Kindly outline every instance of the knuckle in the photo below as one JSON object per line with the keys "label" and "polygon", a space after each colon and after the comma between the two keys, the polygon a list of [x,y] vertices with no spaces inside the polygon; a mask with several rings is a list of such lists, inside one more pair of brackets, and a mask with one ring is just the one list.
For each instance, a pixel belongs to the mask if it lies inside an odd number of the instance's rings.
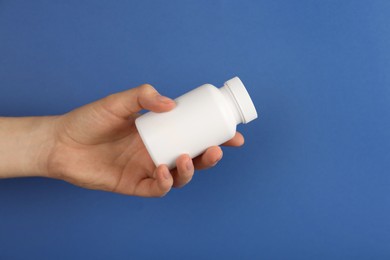
{"label": "knuckle", "polygon": [[141,93],[151,93],[156,92],[155,88],[152,85],[148,84],[143,84],[138,87],[138,88]]}

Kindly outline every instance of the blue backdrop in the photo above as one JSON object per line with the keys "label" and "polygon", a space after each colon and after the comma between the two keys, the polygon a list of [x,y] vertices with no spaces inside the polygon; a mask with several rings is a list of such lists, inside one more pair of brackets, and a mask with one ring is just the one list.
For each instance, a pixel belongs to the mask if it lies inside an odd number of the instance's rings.
{"label": "blue backdrop", "polygon": [[109,94],[145,83],[151,83],[163,94],[176,97],[203,83],[222,85],[224,81],[236,75],[240,76],[251,93],[260,115],[258,120],[239,128],[246,137],[246,145],[240,149],[225,148],[223,161],[212,170],[197,172],[191,184],[180,190],[174,190],[163,199],[145,199],[82,189],[60,181],[40,178],[0,180],[0,259],[304,259],[390,259],[390,0],[276,1],[35,1],[0,0],[0,115],[17,116],[60,114]]}

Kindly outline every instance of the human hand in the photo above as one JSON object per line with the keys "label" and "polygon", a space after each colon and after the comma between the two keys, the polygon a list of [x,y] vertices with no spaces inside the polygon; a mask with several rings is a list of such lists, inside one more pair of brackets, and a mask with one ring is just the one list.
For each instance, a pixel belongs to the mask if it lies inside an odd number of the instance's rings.
{"label": "human hand", "polygon": [[[222,149],[217,146],[208,148],[205,153],[191,160],[190,156],[183,154],[176,161],[177,168],[170,171],[166,165],[161,165],[156,168],[141,139],[135,126],[135,120],[140,110],[145,109],[156,112],[164,112],[175,108],[175,102],[171,99],[160,95],[152,86],[146,84],[129,90],[111,95],[62,115],[50,119],[51,127],[44,127],[50,130],[51,142],[50,149],[45,152],[46,164],[40,169],[45,169],[45,176],[64,180],[81,187],[115,192],[123,194],[150,197],[160,197],[166,194],[172,187],[181,187],[187,184],[193,176],[195,169],[206,169],[215,165],[222,157]],[[239,146],[244,143],[243,137],[239,132],[234,137],[223,145]]]}

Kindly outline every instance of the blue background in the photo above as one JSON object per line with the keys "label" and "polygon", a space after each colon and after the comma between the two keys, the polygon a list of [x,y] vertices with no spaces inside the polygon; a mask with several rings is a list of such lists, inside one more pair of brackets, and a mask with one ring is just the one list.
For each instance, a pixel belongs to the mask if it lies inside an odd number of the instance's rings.
{"label": "blue background", "polygon": [[361,0],[293,1],[0,1],[0,113],[4,116],[16,116],[60,114],[109,94],[145,83],[151,83],[163,94],[176,97],[203,83],[222,85],[224,81],[236,75],[240,76],[248,88],[260,113],[260,119],[239,128],[246,137],[246,145],[239,149],[225,148],[223,161],[211,170],[197,172],[191,184],[180,190],[174,190],[163,199],[145,199],[82,189],[60,181],[40,178],[0,180],[0,259],[285,259],[390,259],[390,1]]}

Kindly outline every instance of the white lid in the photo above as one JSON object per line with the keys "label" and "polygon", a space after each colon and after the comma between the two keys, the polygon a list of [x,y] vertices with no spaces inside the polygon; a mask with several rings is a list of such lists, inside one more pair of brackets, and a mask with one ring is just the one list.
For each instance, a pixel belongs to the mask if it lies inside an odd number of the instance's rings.
{"label": "white lid", "polygon": [[256,109],[250,96],[241,80],[237,77],[235,77],[225,82],[225,85],[229,88],[235,99],[240,109],[240,113],[241,113],[243,119],[243,123],[248,123],[253,120],[257,118],[258,116]]}

